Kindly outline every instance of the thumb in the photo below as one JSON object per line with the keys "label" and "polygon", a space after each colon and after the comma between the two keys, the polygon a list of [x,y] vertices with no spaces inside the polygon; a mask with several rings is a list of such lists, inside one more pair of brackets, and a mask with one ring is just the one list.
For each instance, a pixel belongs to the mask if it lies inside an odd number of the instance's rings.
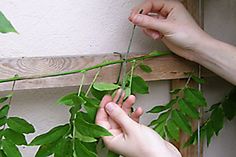
{"label": "thumb", "polygon": [[124,111],[116,104],[112,102],[109,103],[105,106],[106,110],[106,111],[111,118],[113,120],[125,131],[128,133],[128,132],[133,130],[133,126],[134,127],[136,123],[124,112],[126,111]]}
{"label": "thumb", "polygon": [[134,24],[145,28],[155,30],[163,34],[167,33],[165,32],[170,32],[171,28],[170,29],[170,24],[167,20],[163,19],[158,19],[154,17],[153,17],[146,15],[139,14],[135,15],[133,19],[131,19]]}

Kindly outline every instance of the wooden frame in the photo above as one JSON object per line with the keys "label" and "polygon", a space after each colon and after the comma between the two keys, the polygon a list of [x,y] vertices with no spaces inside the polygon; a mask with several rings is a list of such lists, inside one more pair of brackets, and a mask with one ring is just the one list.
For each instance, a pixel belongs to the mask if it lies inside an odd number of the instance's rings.
{"label": "wooden frame", "polygon": [[[6,58],[0,60],[0,79],[6,79],[12,77],[17,74],[20,76],[26,76],[39,75],[81,69],[95,65],[100,63],[106,60],[119,60],[119,56],[115,55],[107,54],[108,55],[90,56],[72,56],[50,57],[40,57],[18,58]],[[149,74],[142,72],[138,67],[135,71],[135,73],[140,75],[147,81],[164,80],[168,80],[184,78],[187,76],[183,73],[195,71],[197,70],[197,64],[176,56],[165,56],[144,60],[145,64],[149,65],[153,70],[153,72]],[[48,88],[62,87],[71,86],[78,86],[80,82],[81,74],[75,74],[66,76],[50,78],[17,81],[15,88],[15,90],[35,89]],[[101,72],[101,74],[98,79],[100,81],[111,82],[115,82],[117,78],[120,65],[114,65],[112,66],[104,67]],[[86,75],[86,80],[85,84],[89,84],[92,80],[97,70],[91,70]],[[11,90],[12,82],[8,83],[0,83],[0,91]],[[209,75],[211,73],[207,70],[203,70],[205,75]],[[134,57],[140,55],[134,54],[130,55]]]}

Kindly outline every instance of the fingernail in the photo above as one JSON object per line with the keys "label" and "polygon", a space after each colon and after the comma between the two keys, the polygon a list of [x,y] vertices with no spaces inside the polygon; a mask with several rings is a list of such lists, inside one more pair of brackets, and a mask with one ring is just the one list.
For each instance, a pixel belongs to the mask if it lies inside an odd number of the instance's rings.
{"label": "fingernail", "polygon": [[133,21],[138,23],[142,21],[142,16],[138,14],[136,16],[135,14]]}
{"label": "fingernail", "polygon": [[114,110],[115,106],[113,106],[117,104],[112,103],[108,103],[106,106],[106,107],[107,112],[112,112]]}

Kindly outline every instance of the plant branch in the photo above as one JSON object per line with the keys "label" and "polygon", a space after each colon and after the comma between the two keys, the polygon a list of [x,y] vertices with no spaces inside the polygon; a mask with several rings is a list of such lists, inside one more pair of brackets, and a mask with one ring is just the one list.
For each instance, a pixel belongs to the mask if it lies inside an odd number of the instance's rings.
{"label": "plant branch", "polygon": [[[18,75],[11,78],[5,79],[0,80],[0,83],[10,82],[22,80],[39,79],[53,77],[69,75],[78,73],[82,73],[88,71],[100,68],[111,65],[123,63],[125,61],[123,60],[115,60],[111,61],[107,61],[100,64],[99,64],[89,67],[82,69],[69,71],[56,73],[50,74],[39,75],[29,76],[18,76]],[[156,52],[145,55],[140,56],[131,58],[126,61],[129,62],[130,62],[134,60],[145,60],[145,59],[157,57],[164,56],[172,54],[171,52],[160,52],[154,51]]]}
{"label": "plant branch", "polygon": [[100,67],[96,74],[94,78],[87,91],[85,95],[85,96],[89,96],[88,95],[93,85],[97,79],[99,74],[100,74],[101,69]]}
{"label": "plant branch", "polygon": [[81,81],[78,92],[78,96],[80,96],[84,82],[86,72],[84,70]]}

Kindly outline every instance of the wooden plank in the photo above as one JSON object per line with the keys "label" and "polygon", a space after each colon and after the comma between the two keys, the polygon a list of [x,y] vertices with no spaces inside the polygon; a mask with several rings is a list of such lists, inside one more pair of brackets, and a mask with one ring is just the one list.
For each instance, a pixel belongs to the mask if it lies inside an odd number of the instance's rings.
{"label": "wooden plank", "polygon": [[[100,63],[107,60],[119,60],[119,56],[111,54],[107,54],[105,55],[81,56],[71,56],[49,57],[42,57],[4,58],[0,59],[0,79],[4,79],[12,77],[16,74],[20,76],[26,76],[39,75],[74,70],[92,66]],[[153,72],[149,74],[143,73],[138,67],[135,71],[135,73],[141,75],[144,79],[148,81],[161,80],[165,80],[181,78],[185,78],[184,73],[192,71],[197,68],[196,64],[178,57],[176,56],[164,56],[166,57],[152,58],[154,59],[145,60],[144,64],[145,63],[153,68]],[[15,90],[31,89],[50,88],[58,87],[75,86],[79,85],[81,76],[81,74],[75,74],[66,76],[51,78],[17,81],[15,88]],[[119,65],[114,65],[102,69],[101,74],[98,79],[99,81],[114,82],[116,81],[118,75]],[[91,70],[86,75],[86,80],[85,84],[89,84],[92,80],[96,70]],[[0,85],[0,91],[10,90],[12,83],[4,83]],[[131,57],[140,56],[136,54],[131,54]],[[205,74],[207,75],[210,73],[206,70]]]}
{"label": "wooden plank", "polygon": [[[174,143],[175,146],[178,147],[182,155],[182,157],[197,157],[197,145],[192,145],[188,147],[184,148],[182,148],[182,145],[189,139],[189,135],[184,134],[186,133],[181,132],[180,135],[180,139],[178,143]],[[177,80],[172,80],[171,83],[171,88],[174,89],[181,88],[185,86],[187,80],[185,79],[175,79]],[[192,121],[192,126],[193,130],[196,130],[197,128],[197,121]],[[191,82],[190,86],[196,88],[196,84],[194,84]]]}
{"label": "wooden plank", "polygon": [[[201,5],[201,0],[182,0],[183,3],[187,9],[200,26],[203,28],[204,23],[203,22],[203,13],[202,11],[203,9]],[[175,144],[179,149],[182,155],[182,157],[196,157],[198,156],[197,151],[198,150],[197,145],[193,145],[186,148],[184,148],[180,147],[188,140],[188,136],[186,134],[182,133],[180,135],[180,140],[177,144],[176,142]],[[171,81],[171,87],[172,89],[181,88],[185,85],[186,81],[186,79],[177,79]],[[193,121],[192,124],[193,129],[196,130],[197,128],[197,121]],[[203,156],[203,145],[201,142],[201,156]],[[193,84],[191,85],[196,87],[196,84]]]}

